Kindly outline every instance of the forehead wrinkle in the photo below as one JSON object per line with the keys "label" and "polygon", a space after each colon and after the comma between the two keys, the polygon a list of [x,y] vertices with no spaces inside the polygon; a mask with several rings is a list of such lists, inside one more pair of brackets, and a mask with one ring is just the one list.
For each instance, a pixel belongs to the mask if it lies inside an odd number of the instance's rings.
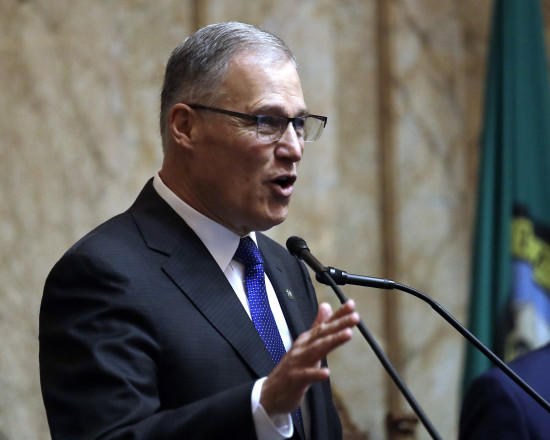
{"label": "forehead wrinkle", "polygon": [[295,67],[289,60],[281,60],[276,62],[268,61],[261,57],[257,57],[250,53],[241,53],[232,59],[220,88],[219,98],[216,103],[220,107],[245,113],[273,115],[289,117],[307,112],[299,77]]}

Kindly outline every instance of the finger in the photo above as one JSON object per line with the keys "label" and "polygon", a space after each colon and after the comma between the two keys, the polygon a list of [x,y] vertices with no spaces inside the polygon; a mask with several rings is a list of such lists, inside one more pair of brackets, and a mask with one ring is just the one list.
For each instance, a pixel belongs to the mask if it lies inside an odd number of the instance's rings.
{"label": "finger", "polygon": [[326,367],[310,367],[301,369],[295,373],[294,378],[296,381],[296,383],[299,383],[301,387],[307,387],[313,383],[329,379],[330,375],[330,370]]}
{"label": "finger", "polygon": [[292,360],[290,361],[295,365],[299,365],[306,366],[315,364],[327,356],[334,349],[350,340],[352,336],[352,329],[347,327],[339,331],[331,333],[322,337],[313,339],[307,344],[299,345],[287,353]]}
{"label": "finger", "polygon": [[344,303],[334,314],[332,311],[332,307],[327,303],[320,303],[319,310],[316,319],[313,324],[312,328],[317,326],[324,322],[331,321],[335,320],[341,317],[354,312],[355,310],[355,301],[350,299]]}
{"label": "finger", "polygon": [[353,299],[349,299],[334,313],[333,313],[329,319],[330,320],[335,320],[340,318],[341,317],[354,312],[355,310],[355,302]]}
{"label": "finger", "polygon": [[312,326],[313,327],[315,327],[328,320],[332,315],[333,314],[331,305],[327,303],[320,303],[319,308],[317,316]]}
{"label": "finger", "polygon": [[312,341],[340,331],[346,328],[351,328],[358,324],[360,320],[359,314],[355,311],[349,314],[346,314],[334,320],[332,318],[329,320],[320,324],[311,330],[308,334],[308,340]]}
{"label": "finger", "polygon": [[350,329],[359,323],[360,318],[357,312],[354,312],[350,314],[343,316],[337,320],[333,321],[322,322],[315,325],[309,330],[303,333],[295,340],[291,349],[293,349],[299,354],[305,351],[309,350],[309,346],[318,340],[339,332],[347,328]]}
{"label": "finger", "polygon": [[316,365],[331,352],[351,339],[352,333],[350,329],[345,329],[338,333],[329,335],[322,339],[318,340],[301,353],[301,365],[304,367]]}

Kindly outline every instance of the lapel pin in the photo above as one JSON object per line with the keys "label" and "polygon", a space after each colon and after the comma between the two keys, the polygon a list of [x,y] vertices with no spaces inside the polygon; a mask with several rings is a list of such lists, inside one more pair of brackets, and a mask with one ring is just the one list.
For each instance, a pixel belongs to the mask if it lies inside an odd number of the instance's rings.
{"label": "lapel pin", "polygon": [[285,292],[288,298],[292,300],[294,300],[295,299],[292,292],[288,287],[286,290],[285,288]]}

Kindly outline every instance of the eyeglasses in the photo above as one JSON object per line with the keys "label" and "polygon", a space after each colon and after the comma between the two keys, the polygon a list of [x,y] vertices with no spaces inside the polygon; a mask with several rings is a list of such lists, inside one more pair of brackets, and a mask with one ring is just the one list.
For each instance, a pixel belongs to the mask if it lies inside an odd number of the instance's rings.
{"label": "eyeglasses", "polygon": [[289,117],[269,115],[254,115],[236,112],[223,109],[205,106],[198,104],[189,104],[189,107],[198,110],[204,110],[223,114],[249,121],[254,121],[256,125],[256,130],[258,139],[268,142],[274,142],[279,141],[287,128],[289,123],[292,123],[294,129],[299,139],[305,142],[313,142],[320,138],[327,121],[327,117],[323,116],[309,114],[296,117]]}

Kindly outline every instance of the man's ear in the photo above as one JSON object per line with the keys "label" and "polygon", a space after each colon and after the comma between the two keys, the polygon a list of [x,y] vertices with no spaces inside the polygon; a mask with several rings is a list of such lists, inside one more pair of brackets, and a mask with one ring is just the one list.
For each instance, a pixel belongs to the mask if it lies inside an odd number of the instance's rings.
{"label": "man's ear", "polygon": [[168,116],[168,127],[169,133],[175,143],[186,147],[190,145],[191,141],[191,135],[193,123],[195,122],[195,116],[191,108],[187,105],[183,103],[178,103],[171,107]]}

